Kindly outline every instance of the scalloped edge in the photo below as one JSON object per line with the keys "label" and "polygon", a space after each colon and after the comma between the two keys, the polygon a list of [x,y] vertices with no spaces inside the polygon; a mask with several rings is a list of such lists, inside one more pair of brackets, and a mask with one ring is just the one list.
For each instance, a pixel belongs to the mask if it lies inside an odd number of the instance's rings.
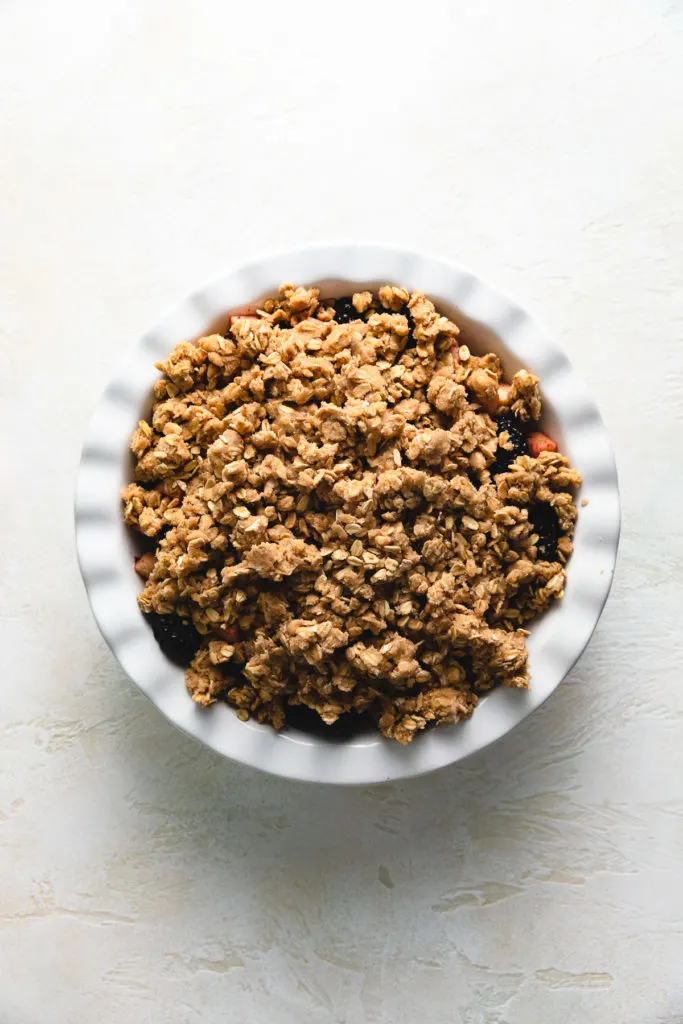
{"label": "scalloped edge", "polygon": [[[229,759],[290,779],[339,784],[368,784],[415,776],[457,762],[502,737],[546,701],[583,653],[597,624],[613,580],[620,529],[620,503],[614,455],[598,410],[561,348],[547,337],[524,310],[468,271],[446,261],[408,251],[366,245],[316,246],[266,257],[233,270],[191,294],[138,340],[122,369],[105,390],[89,425],[78,471],[75,501],[76,544],[81,572],[97,625],[125,672],[174,725]],[[135,598],[141,586],[133,568],[130,541],[122,522],[120,489],[127,481],[129,437],[148,406],[151,387],[158,376],[153,361],[165,357],[180,340],[205,334],[212,322],[276,290],[285,279],[303,283],[324,282],[329,294],[342,295],[353,286],[369,286],[391,281],[426,292],[440,308],[456,316],[465,337],[498,351],[509,373],[524,365],[540,376],[547,422],[584,481],[576,500],[589,499],[580,512],[564,598],[530,627],[528,646],[532,685],[531,691],[495,690],[485,698],[468,721],[430,731],[405,748],[376,735],[334,743],[295,731],[276,732],[252,721],[243,723],[226,703],[200,710],[186,695],[184,672],[165,658],[140,614]]]}

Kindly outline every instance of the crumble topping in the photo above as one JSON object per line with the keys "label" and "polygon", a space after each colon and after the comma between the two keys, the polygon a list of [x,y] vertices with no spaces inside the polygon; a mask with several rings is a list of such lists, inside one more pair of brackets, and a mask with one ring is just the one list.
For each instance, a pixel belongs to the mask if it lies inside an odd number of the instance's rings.
{"label": "crumble topping", "polygon": [[404,744],[431,723],[452,723],[473,714],[479,697],[497,685],[529,687],[525,624],[562,596],[577,512],[572,493],[581,480],[552,440],[535,428],[542,412],[538,378],[522,369],[506,383],[500,361],[492,352],[478,356],[458,344],[459,329],[422,294],[391,285],[336,301],[321,299],[317,289],[287,284],[256,313],[232,316],[229,332],[179,344],[160,367],[150,419],[140,423],[131,440],[136,479],[123,490],[124,521],[155,545],[135,562],[145,586],[138,599],[162,646],[165,630],[179,650],[193,655],[186,674],[188,691],[200,705],[227,699],[240,715],[283,727],[289,706],[303,703],[330,725],[346,714],[367,714],[385,735]]}

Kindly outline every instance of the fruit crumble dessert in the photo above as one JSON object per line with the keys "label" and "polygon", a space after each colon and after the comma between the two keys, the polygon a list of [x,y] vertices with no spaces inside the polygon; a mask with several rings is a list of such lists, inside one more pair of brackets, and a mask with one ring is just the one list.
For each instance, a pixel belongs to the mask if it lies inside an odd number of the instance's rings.
{"label": "fruit crumble dessert", "polygon": [[123,490],[125,522],[149,540],[135,567],[145,583],[138,602],[164,652],[185,667],[188,692],[201,705],[227,700],[244,721],[250,716],[280,729],[301,706],[326,725],[370,719],[384,735],[405,744],[431,723],[451,723],[471,715],[480,697],[496,686],[529,687],[525,623],[562,596],[577,512],[573,494],[581,478],[539,426],[541,403],[538,378],[522,369],[507,382],[497,355],[475,355],[458,341],[459,329],[423,294],[392,285],[335,300],[320,297],[318,289],[286,285],[260,309],[231,316],[227,332],[179,344],[159,369],[150,419],[140,423],[131,440],[136,480]]}

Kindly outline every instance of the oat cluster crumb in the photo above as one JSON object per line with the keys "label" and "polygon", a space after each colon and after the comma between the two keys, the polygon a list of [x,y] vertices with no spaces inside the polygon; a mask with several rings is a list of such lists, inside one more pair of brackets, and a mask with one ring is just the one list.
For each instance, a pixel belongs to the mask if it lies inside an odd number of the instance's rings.
{"label": "oat cluster crumb", "polygon": [[538,426],[542,406],[538,379],[523,369],[507,382],[495,354],[475,355],[458,342],[459,329],[423,294],[391,285],[338,300],[324,300],[316,289],[286,285],[258,311],[231,317],[229,331],[178,345],[160,368],[150,420],[141,422],[132,439],[136,480],[123,490],[125,522],[150,541],[135,566],[146,582],[138,600],[161,644],[166,634],[191,658],[186,676],[189,693],[202,706],[226,699],[243,719],[250,716],[281,729],[294,705],[305,705],[330,726],[343,716],[365,715],[387,736],[405,744],[431,723],[451,723],[471,715],[480,696],[499,685],[526,689],[529,684],[525,624],[562,595],[576,514],[573,492],[581,478]]}

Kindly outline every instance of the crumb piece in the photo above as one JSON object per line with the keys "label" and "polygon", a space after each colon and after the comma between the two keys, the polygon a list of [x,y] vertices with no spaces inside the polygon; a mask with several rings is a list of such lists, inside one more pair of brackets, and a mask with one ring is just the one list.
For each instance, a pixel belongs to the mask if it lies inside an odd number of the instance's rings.
{"label": "crumb piece", "polygon": [[367,311],[371,307],[373,299],[372,293],[369,291],[364,291],[359,293],[354,293],[352,297],[352,302],[355,309],[361,315]]}
{"label": "crumb piece", "polygon": [[541,414],[541,401],[539,385],[539,381],[537,377],[525,370],[520,370],[513,376],[508,401],[511,410],[521,421],[539,421]]}
{"label": "crumb piece", "polygon": [[388,285],[379,289],[378,296],[380,302],[384,308],[397,312],[401,310],[407,303],[409,298],[409,294],[407,290],[403,288]]}

